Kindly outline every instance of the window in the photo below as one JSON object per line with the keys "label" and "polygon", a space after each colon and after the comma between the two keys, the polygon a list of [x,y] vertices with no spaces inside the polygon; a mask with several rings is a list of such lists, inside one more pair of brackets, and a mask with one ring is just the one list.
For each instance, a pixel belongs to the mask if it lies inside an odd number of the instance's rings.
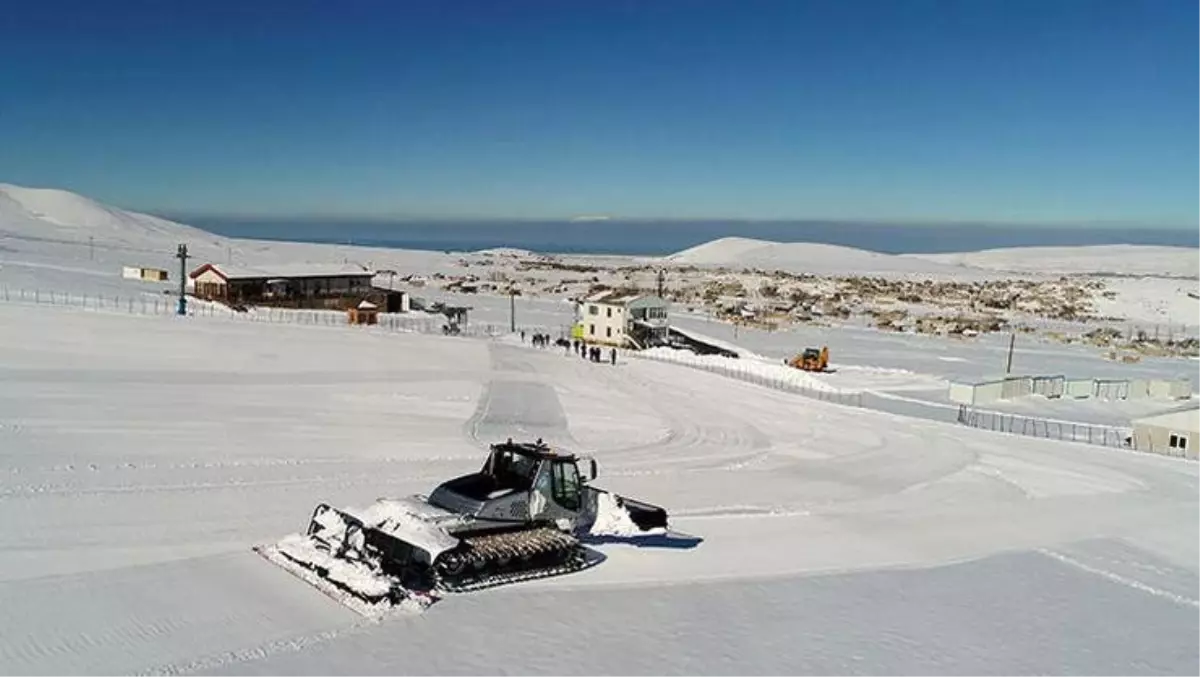
{"label": "window", "polygon": [[589,324],[589,334],[591,335],[595,335],[595,325],[593,324]]}
{"label": "window", "polygon": [[580,508],[580,497],[578,472],[574,462],[566,461],[556,461],[552,473],[553,486],[552,495],[554,501],[564,508],[574,511]]}
{"label": "window", "polygon": [[598,307],[595,305],[590,305],[588,309],[589,314],[593,315],[597,315],[599,311]]}
{"label": "window", "polygon": [[606,308],[606,317],[612,318],[612,309],[613,308],[610,307]]}
{"label": "window", "polygon": [[1175,433],[1171,433],[1169,437],[1169,448],[1183,451],[1187,451],[1187,439],[1186,435]]}
{"label": "window", "polygon": [[606,327],[606,337],[611,337],[612,335],[612,328],[610,327]]}

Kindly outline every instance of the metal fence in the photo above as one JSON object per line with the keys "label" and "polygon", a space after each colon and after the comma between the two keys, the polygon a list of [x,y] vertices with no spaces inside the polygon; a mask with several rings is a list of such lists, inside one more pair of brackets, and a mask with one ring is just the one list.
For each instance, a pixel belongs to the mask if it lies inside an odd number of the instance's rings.
{"label": "metal fence", "polygon": [[987,410],[979,410],[967,405],[959,405],[957,423],[982,429],[1041,438],[1080,442],[1102,446],[1118,448],[1137,449],[1131,429],[1118,427],[1043,419]]}
{"label": "metal fence", "polygon": [[[125,297],[117,295],[85,294],[48,290],[1,287],[0,302],[59,306],[121,314],[159,316],[176,315],[177,296],[145,294]],[[362,328],[350,324],[344,311],[296,309],[259,306],[243,312],[238,312],[220,304],[188,298],[187,316],[241,321],[311,326]],[[377,327],[385,331],[430,334],[443,334],[447,320],[441,316],[394,314],[380,313]],[[473,338],[494,338],[511,333],[508,325],[469,322],[459,325],[457,336]],[[543,327],[522,326],[517,329],[529,332],[549,331]]]}
{"label": "metal fence", "polygon": [[729,364],[710,362],[695,362],[671,359],[656,355],[636,352],[630,352],[629,357],[675,364],[722,375],[758,385],[822,401],[863,408],[863,394],[859,392],[812,388],[779,376],[771,376],[749,369],[731,359]]}

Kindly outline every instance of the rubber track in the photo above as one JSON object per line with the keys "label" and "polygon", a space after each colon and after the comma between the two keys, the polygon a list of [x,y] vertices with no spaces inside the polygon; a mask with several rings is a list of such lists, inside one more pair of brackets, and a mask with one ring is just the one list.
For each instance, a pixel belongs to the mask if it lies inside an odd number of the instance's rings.
{"label": "rubber track", "polygon": [[[531,530],[473,537],[465,539],[469,547],[467,561],[461,578],[441,578],[437,585],[439,590],[453,593],[475,591],[513,583],[573,573],[589,566],[584,548],[575,537],[555,529],[542,527]],[[506,570],[509,561],[520,562],[529,557],[553,559],[555,564],[523,570]]]}

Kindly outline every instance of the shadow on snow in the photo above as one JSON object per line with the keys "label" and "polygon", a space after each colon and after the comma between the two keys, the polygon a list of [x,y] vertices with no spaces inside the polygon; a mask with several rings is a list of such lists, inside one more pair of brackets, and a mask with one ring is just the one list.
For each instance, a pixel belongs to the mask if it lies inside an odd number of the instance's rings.
{"label": "shadow on snow", "polygon": [[678,532],[669,532],[660,534],[649,534],[625,536],[609,535],[587,535],[580,537],[581,542],[587,545],[623,544],[643,548],[680,549],[691,549],[696,547],[704,540],[700,537]]}

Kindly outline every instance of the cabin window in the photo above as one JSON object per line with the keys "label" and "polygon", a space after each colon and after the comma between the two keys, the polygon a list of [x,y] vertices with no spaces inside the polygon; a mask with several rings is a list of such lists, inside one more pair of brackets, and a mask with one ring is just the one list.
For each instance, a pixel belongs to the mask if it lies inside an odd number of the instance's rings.
{"label": "cabin window", "polygon": [[574,511],[580,509],[580,491],[578,471],[573,462],[560,461],[553,464],[553,488],[552,495],[556,503],[569,510]]}

